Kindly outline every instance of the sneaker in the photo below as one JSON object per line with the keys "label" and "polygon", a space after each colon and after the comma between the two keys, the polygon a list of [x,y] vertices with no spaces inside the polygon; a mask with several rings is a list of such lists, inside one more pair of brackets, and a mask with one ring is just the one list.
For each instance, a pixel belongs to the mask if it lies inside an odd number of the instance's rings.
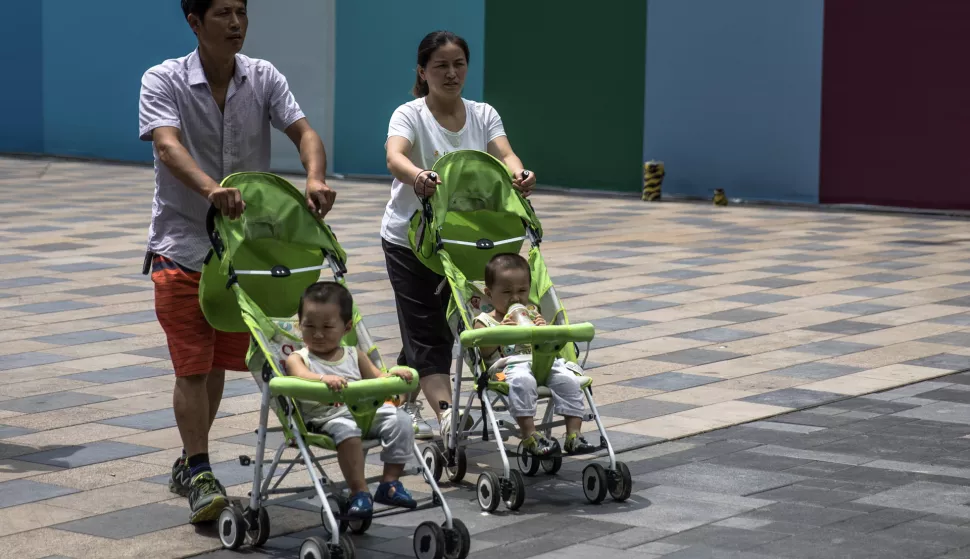
{"label": "sneaker", "polygon": [[422,416],[422,410],[425,404],[421,401],[416,400],[405,404],[405,410],[410,416],[414,427],[415,439],[422,440],[428,440],[433,438],[433,430],[431,426]]}
{"label": "sneaker", "polygon": [[381,483],[378,487],[374,498],[375,502],[386,505],[410,509],[416,508],[417,503],[400,481]]}
{"label": "sneaker", "polygon": [[[453,408],[448,408],[442,412],[441,417],[439,422],[442,441],[446,442],[448,434],[451,428],[451,417]],[[467,417],[461,412],[459,412],[460,417],[459,422],[460,431],[466,431],[472,428],[474,421],[471,417]]]}
{"label": "sneaker", "polygon": [[188,499],[191,512],[190,523],[197,523],[216,520],[227,505],[228,501],[225,490],[211,472],[204,472],[192,478]]}
{"label": "sneaker", "polygon": [[188,496],[191,484],[191,472],[185,457],[181,456],[175,462],[172,467],[172,471],[169,486],[170,491],[184,497]]}
{"label": "sneaker", "polygon": [[581,434],[573,433],[566,436],[564,447],[565,452],[569,454],[579,454],[592,452],[599,449],[590,443]]}
{"label": "sneaker", "polygon": [[371,518],[373,514],[373,499],[368,492],[364,491],[354,494],[349,503],[346,515],[357,519],[364,519]]}
{"label": "sneaker", "polygon": [[548,456],[555,453],[556,447],[554,443],[553,443],[537,432],[522,440],[523,449],[527,452],[535,456],[542,457]]}

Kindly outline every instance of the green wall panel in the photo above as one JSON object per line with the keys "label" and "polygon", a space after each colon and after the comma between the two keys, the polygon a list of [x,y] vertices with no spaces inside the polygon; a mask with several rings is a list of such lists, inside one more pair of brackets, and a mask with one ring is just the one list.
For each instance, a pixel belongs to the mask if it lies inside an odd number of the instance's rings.
{"label": "green wall panel", "polygon": [[573,188],[638,192],[642,187],[646,28],[646,0],[628,0],[597,5],[577,0],[486,0],[484,98],[500,112],[512,145],[526,166],[534,170],[542,184]]}

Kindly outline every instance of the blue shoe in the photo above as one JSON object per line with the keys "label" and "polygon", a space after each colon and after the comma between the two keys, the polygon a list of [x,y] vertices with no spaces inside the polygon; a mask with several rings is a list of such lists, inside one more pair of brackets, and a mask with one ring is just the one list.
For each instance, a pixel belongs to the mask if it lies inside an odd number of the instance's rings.
{"label": "blue shoe", "polygon": [[374,498],[375,502],[386,505],[411,509],[416,508],[417,504],[414,499],[399,481],[381,483],[378,487]]}
{"label": "blue shoe", "polygon": [[362,491],[356,494],[351,498],[347,511],[347,516],[359,519],[365,519],[370,518],[373,514],[373,500],[370,494]]}

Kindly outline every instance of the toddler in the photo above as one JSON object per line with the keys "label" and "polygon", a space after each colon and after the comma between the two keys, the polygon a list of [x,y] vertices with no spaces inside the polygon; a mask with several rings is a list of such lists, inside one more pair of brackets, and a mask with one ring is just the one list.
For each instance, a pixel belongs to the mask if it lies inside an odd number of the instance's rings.
{"label": "toddler", "polygon": [[[536,382],[531,370],[531,350],[529,346],[481,347],[482,354],[489,373],[495,378],[503,379],[509,386],[509,411],[520,427],[524,449],[537,456],[547,456],[556,450],[555,446],[536,430],[534,420],[537,410],[538,395]],[[483,312],[475,319],[474,329],[518,324],[506,316],[510,307],[515,304],[528,304],[531,282],[531,271],[527,260],[518,254],[506,253],[494,256],[485,267],[485,292],[494,307],[491,312]],[[564,449],[569,455],[597,450],[581,434],[584,395],[575,373],[582,372],[578,366],[559,358],[554,363],[546,385],[551,390],[555,413],[565,417],[567,433]],[[546,324],[541,315],[533,320],[538,327]]]}
{"label": "toddler", "polygon": [[[383,447],[381,459],[384,463],[383,477],[374,496],[369,493],[364,472],[364,458],[361,439],[362,432],[345,405],[299,400],[297,403],[308,430],[330,436],[336,445],[339,466],[351,492],[349,516],[365,519],[373,514],[373,502],[414,509],[417,503],[399,481],[407,461],[413,454],[414,434],[410,416],[388,403],[378,409],[368,437],[380,437]],[[298,312],[299,323],[305,347],[289,355],[286,361],[286,371],[288,375],[325,383],[331,390],[339,392],[351,382],[382,377],[382,372],[358,348],[342,345],[342,339],[353,327],[353,299],[347,288],[336,282],[319,282],[307,288],[301,299]],[[386,373],[411,381],[411,371],[399,368]]]}

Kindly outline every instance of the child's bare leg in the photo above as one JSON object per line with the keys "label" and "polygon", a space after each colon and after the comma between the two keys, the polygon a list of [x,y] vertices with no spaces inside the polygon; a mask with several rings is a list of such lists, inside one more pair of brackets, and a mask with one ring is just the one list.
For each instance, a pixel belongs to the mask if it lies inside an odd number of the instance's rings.
{"label": "child's bare leg", "polygon": [[531,437],[536,431],[534,417],[530,416],[525,416],[521,417],[516,417],[515,419],[520,428],[521,438],[524,439]]}
{"label": "child's bare leg", "polygon": [[581,417],[567,416],[566,415],[565,420],[567,436],[575,433],[579,434],[581,431],[583,421]]}
{"label": "child's bare leg", "polygon": [[398,481],[403,473],[405,468],[405,464],[397,464],[385,463],[383,472],[382,483],[388,483]]}
{"label": "child's bare leg", "polygon": [[352,494],[368,491],[364,469],[364,458],[361,439],[356,436],[346,439],[337,446],[338,460],[338,464]]}

